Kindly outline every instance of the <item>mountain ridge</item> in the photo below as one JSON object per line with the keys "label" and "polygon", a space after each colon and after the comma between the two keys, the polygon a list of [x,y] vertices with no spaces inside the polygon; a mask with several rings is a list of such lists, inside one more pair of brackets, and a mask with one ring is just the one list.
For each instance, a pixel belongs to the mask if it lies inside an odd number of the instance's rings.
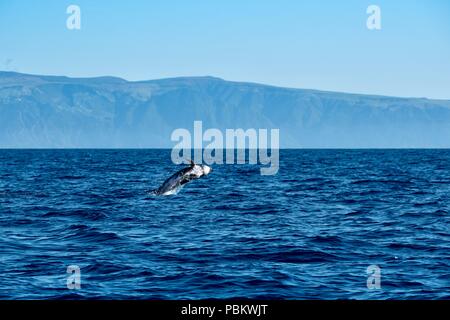
{"label": "mountain ridge", "polygon": [[410,99],[422,99],[432,101],[450,101],[450,99],[441,99],[424,97],[402,96],[398,96],[379,94],[360,93],[352,92],[345,92],[319,89],[290,87],[249,81],[242,81],[230,80],[215,76],[210,75],[196,76],[180,76],[151,79],[141,80],[130,80],[120,77],[107,75],[91,77],[72,77],[60,75],[44,75],[23,73],[14,71],[4,71],[0,70],[0,79],[2,75],[8,74],[20,76],[27,76],[31,77],[53,79],[58,80],[62,79],[72,81],[84,80],[85,81],[93,80],[97,81],[102,80],[116,80],[117,82],[130,83],[146,83],[167,81],[186,80],[213,80],[236,84],[251,85],[288,90],[300,90],[321,93],[364,96],[369,97],[387,98]]}
{"label": "mountain ridge", "polygon": [[74,78],[62,76],[37,75],[0,71],[0,148],[134,148],[173,147],[175,142],[170,141],[171,132],[178,128],[192,129],[194,120],[203,120],[204,129],[211,128],[225,129],[274,128],[280,129],[280,146],[289,148],[450,148],[450,100],[344,93],[311,89],[287,88],[257,83],[230,81],[210,76],[182,77],[148,80],[130,81],[117,77],[107,76],[88,78]]}

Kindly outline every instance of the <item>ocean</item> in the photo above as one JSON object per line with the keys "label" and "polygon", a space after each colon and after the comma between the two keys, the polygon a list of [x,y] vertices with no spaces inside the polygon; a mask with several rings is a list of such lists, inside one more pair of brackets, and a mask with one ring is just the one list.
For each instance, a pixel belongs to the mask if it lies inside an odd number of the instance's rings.
{"label": "ocean", "polygon": [[[259,164],[212,165],[213,171],[208,176],[188,184],[176,195],[157,197],[149,193],[180,168],[171,162],[170,150],[0,150],[0,299],[196,299],[219,298],[292,299],[450,299],[450,150],[280,150],[280,171],[274,176],[261,176]],[[68,286],[74,275],[66,269],[76,267],[79,289]],[[376,275],[367,272],[367,268],[377,271]]]}

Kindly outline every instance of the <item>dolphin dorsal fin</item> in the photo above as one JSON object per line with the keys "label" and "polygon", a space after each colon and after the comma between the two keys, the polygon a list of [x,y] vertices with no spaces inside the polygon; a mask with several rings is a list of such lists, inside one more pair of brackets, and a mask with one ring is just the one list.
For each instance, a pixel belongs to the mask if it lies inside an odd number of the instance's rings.
{"label": "dolphin dorsal fin", "polygon": [[190,166],[193,167],[195,166],[195,164],[193,160],[189,160],[190,162]]}

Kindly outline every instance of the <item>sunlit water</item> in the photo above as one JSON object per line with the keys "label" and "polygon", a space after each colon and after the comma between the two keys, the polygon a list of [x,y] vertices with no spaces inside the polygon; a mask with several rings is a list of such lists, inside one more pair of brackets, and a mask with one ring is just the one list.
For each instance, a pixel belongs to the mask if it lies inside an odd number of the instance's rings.
{"label": "sunlit water", "polygon": [[[216,165],[209,176],[188,184],[175,195],[163,197],[152,196],[148,193],[181,167],[172,164],[169,150],[1,150],[0,155],[0,299],[134,298],[138,299],[221,298],[312,299],[450,299],[450,150],[281,150],[279,174],[273,176],[261,176],[258,165]],[[77,264],[81,271],[81,290],[68,290],[66,267]],[[367,289],[368,265],[381,267],[381,289]]]}

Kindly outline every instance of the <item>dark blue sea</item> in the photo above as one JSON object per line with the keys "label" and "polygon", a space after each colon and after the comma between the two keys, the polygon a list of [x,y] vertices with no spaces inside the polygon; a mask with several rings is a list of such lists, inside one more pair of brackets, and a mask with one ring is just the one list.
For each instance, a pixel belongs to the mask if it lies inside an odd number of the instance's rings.
{"label": "dark blue sea", "polygon": [[[210,175],[186,185],[177,195],[162,197],[150,196],[149,191],[159,186],[167,177],[181,168],[171,163],[170,150],[0,150],[0,299],[182,299],[227,298],[290,299],[450,299],[450,150],[280,150],[280,171],[274,176],[260,176],[260,165],[215,165]],[[67,288],[68,265],[80,266],[80,290]],[[369,265],[377,265],[381,271],[379,289],[367,287]]]}

